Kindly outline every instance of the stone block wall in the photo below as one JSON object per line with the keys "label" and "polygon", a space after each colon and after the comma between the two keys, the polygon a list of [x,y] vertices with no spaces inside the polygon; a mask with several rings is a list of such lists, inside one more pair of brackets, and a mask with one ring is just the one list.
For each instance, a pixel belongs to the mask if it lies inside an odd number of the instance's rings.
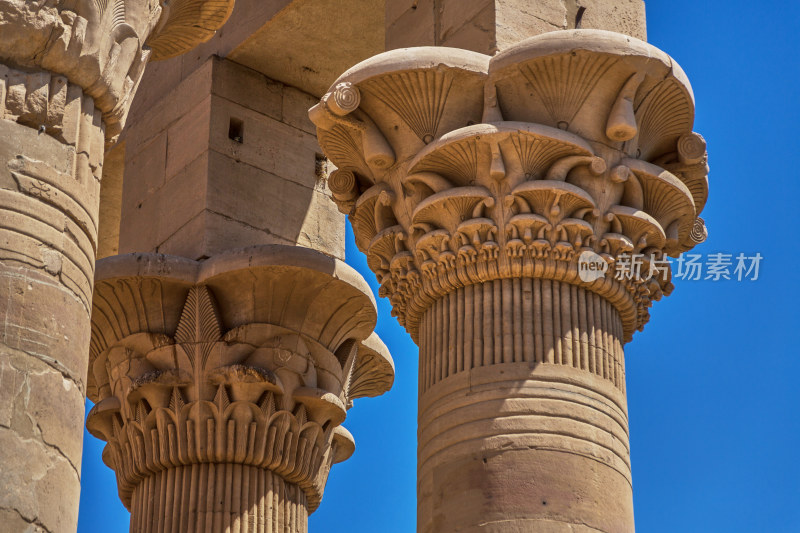
{"label": "stone block wall", "polygon": [[397,0],[386,3],[386,49],[428,45],[460,48],[488,54],[492,54],[528,37],[552,31],[577,28],[610,30],[646,40],[645,5],[641,0],[521,0]]}
{"label": "stone block wall", "polygon": [[329,200],[325,170],[313,129],[305,111],[315,102],[312,96],[228,60],[213,56],[148,109],[133,117],[125,139],[125,163],[119,253],[150,251],[199,259],[232,248],[261,244],[299,244],[338,258],[344,258],[344,219]]}

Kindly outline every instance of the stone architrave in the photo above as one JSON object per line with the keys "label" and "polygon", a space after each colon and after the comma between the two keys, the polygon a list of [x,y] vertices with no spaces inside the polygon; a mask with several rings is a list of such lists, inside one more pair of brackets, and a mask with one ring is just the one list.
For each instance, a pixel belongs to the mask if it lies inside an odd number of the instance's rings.
{"label": "stone architrave", "polygon": [[380,283],[380,295],[390,298],[394,314],[419,346],[418,531],[426,533],[461,531],[580,531],[630,532],[634,529],[623,345],[648,322],[650,304],[673,290],[667,256],[675,256],[705,240],[706,227],[700,217],[708,192],[705,140],[693,131],[694,101],[690,83],[676,62],[655,47],[630,37],[598,29],[551,32],[522,41],[492,57],[456,49],[425,47],[386,52],[358,64],[343,74],[310,112],[323,151],[338,168],[328,183],[340,210],[350,216],[357,244]]}
{"label": "stone architrave", "polygon": [[81,451],[92,288],[98,229],[98,205],[104,148],[113,143],[123,126],[132,99],[148,61],[178,54],[211,37],[229,16],[234,0],[176,0],[171,2],[116,0],[0,0],[0,323],[0,493],[0,523],[5,531],[75,532],[77,524]]}
{"label": "stone architrave", "polygon": [[107,441],[102,460],[116,473],[120,498],[131,513],[130,532],[306,532],[308,515],[319,506],[331,465],[347,459],[354,451],[354,439],[342,425],[354,399],[384,394],[393,384],[394,366],[385,346],[373,332],[377,316],[373,294],[359,274],[342,262],[309,249],[280,245],[266,245],[226,252],[201,261],[156,254],[121,255],[99,261],[93,305],[88,397],[96,403],[87,418],[87,428],[94,436]]}

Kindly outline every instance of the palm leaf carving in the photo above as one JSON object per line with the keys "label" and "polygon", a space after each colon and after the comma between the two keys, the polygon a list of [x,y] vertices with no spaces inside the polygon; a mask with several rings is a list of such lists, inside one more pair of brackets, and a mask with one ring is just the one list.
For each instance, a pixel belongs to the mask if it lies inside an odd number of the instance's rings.
{"label": "palm leaf carving", "polygon": [[175,342],[181,345],[192,361],[192,365],[194,368],[197,354],[201,357],[201,363],[204,363],[213,346],[214,342],[221,340],[222,334],[222,328],[211,293],[206,286],[195,286],[190,289],[174,336]]}

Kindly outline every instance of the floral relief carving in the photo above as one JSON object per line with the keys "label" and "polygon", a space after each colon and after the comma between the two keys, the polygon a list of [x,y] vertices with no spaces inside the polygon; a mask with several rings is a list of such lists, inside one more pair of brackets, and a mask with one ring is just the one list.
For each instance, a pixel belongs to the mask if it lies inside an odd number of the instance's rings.
{"label": "floral relief carving", "polygon": [[[694,103],[691,88],[679,66],[667,55],[644,42],[594,29],[539,34],[492,57],[443,47],[390,51],[363,62],[343,74],[310,112],[324,152],[336,166],[330,190],[341,211],[349,215],[357,242],[380,282],[380,294],[390,298],[394,313],[417,341],[423,315],[437,299],[462,287],[492,280],[523,277],[561,281],[584,287],[608,299],[621,315],[626,341],[648,321],[650,304],[673,289],[669,276],[637,280],[616,280],[611,275],[587,283],[578,278],[577,257],[584,251],[596,252],[612,266],[622,253],[641,253],[658,261],[684,252],[704,240],[707,234],[701,214],[708,194],[706,141],[692,130]],[[372,165],[370,147],[391,155],[390,164]],[[343,91],[351,103],[347,108],[330,105],[341,98]],[[336,139],[358,139],[344,144]]]}
{"label": "floral relief carving", "polygon": [[[141,1],[119,0],[74,0],[35,2],[24,2],[20,0],[2,0],[0,10],[5,15],[0,22],[0,54],[11,67],[42,69],[65,79],[59,82],[66,91],[67,81],[92,98],[95,106],[102,112],[106,138],[110,142],[121,132],[129,108],[148,61],[164,59],[178,55],[211,38],[227,19],[233,8],[234,0],[177,0],[170,2],[154,0]],[[0,97],[0,107],[9,107],[9,99]]]}
{"label": "floral relief carving", "polygon": [[[337,261],[335,276],[316,268],[313,262],[335,263],[309,250],[275,246],[251,249],[248,254],[216,257],[201,263],[164,256],[143,254],[114,257],[104,279],[102,260],[95,292],[88,396],[97,403],[86,419],[89,432],[107,442],[102,460],[116,472],[121,498],[128,508],[136,507],[134,494],[143,481],[164,471],[207,463],[230,463],[268,471],[304,491],[309,513],[319,505],[331,465],[347,459],[354,451],[354,439],[342,425],[354,398],[381,395],[392,387],[394,366],[385,346],[372,332],[376,310],[363,280]],[[276,249],[290,258],[289,264],[254,265],[253,257],[274,257]],[[240,292],[241,275],[256,279],[254,296]],[[276,288],[300,283],[311,288],[290,289],[283,299]],[[253,306],[238,318],[225,309],[241,310]],[[335,335],[324,333],[330,324],[337,330]]]}

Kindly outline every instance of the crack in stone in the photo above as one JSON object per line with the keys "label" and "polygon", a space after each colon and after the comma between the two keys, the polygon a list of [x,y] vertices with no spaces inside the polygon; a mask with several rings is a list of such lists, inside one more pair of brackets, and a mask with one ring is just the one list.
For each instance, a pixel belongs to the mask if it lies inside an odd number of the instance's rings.
{"label": "crack in stone", "polygon": [[[70,370],[55,359],[44,354],[40,354],[36,352],[31,352],[20,347],[14,347],[2,342],[2,344],[36,359],[46,364],[54,370],[60,373],[62,377],[74,384],[80,393],[85,395],[84,386],[81,381],[75,378],[70,375]],[[38,372],[39,376],[44,373]]]}
{"label": "crack in stone", "polygon": [[[43,264],[38,264],[41,260],[26,254],[17,254],[30,259],[30,262],[20,258],[6,257],[0,257],[0,266],[7,262],[13,262],[20,263],[25,266],[24,268],[47,272],[51,278],[58,279],[58,283],[52,283],[50,286],[64,291],[74,298],[83,308],[87,314],[91,314],[91,307],[87,305],[86,300],[77,292],[73,290],[63,281],[62,277],[64,274],[62,269],[58,275],[54,275],[47,270],[47,265]],[[21,275],[12,276],[6,271],[7,278],[15,277],[23,279],[27,282],[31,281],[27,276]],[[36,279],[36,283],[45,283],[40,279]]]}
{"label": "crack in stone", "polygon": [[0,506],[0,510],[10,511],[16,514],[25,522],[29,524],[34,525],[39,528],[43,531],[47,533],[51,533],[51,530],[41,523],[38,518],[28,518],[23,515],[22,512],[17,509],[12,507],[8,507]]}
{"label": "crack in stone", "polygon": [[[38,444],[39,443],[43,445],[47,448],[54,449],[66,462],[75,473],[79,482],[81,478],[79,472],[65,453],[61,450],[59,446],[50,443],[44,440],[41,430],[37,422],[36,426],[40,433],[41,439],[25,438],[12,428],[8,428],[21,442]],[[30,479],[33,481],[38,482],[46,476],[48,472],[55,468],[56,464],[52,461],[47,466],[42,476],[36,477],[31,475]]]}
{"label": "crack in stone", "polygon": [[43,432],[39,423],[35,421],[35,425],[39,432],[39,436],[41,437],[41,442],[47,447],[55,449],[67,462],[76,474],[78,480],[80,481],[81,477],[80,473],[77,468],[67,454],[56,444],[48,442]]}

